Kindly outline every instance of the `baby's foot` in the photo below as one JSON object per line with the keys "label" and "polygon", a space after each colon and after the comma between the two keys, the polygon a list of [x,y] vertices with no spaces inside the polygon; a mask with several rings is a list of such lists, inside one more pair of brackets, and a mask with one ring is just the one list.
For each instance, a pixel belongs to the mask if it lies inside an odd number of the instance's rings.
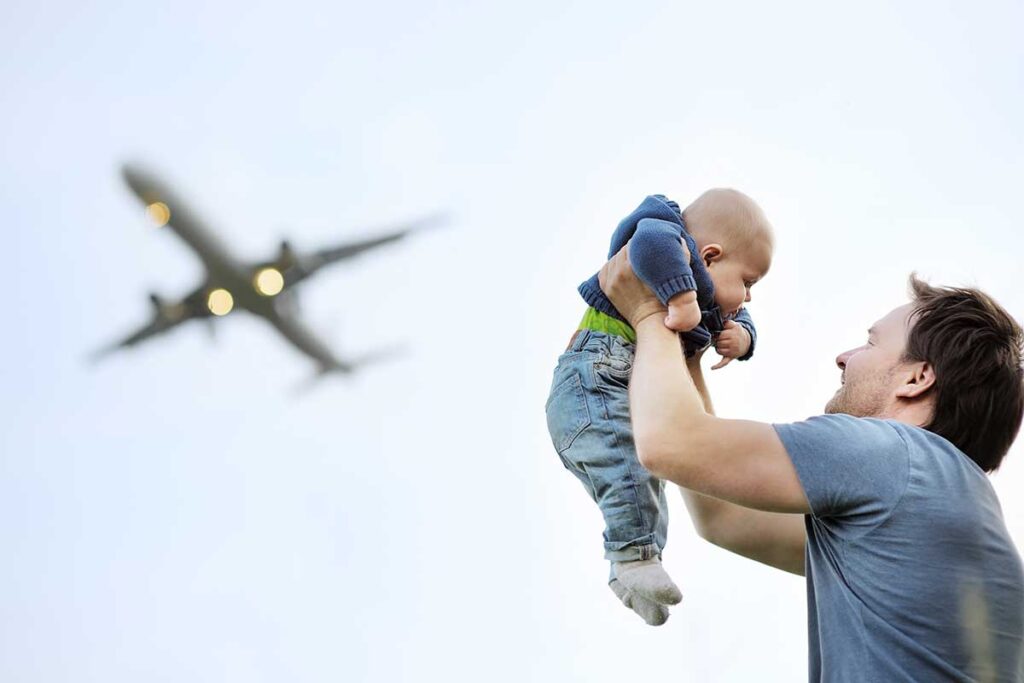
{"label": "baby's foot", "polygon": [[652,601],[640,595],[627,590],[618,579],[613,579],[609,584],[610,588],[623,603],[627,607],[631,609],[641,617],[648,625],[659,626],[665,623],[669,616],[669,610],[665,605]]}
{"label": "baby's foot", "polygon": [[685,332],[691,330],[701,323],[702,317],[695,290],[680,293],[671,298],[668,303],[668,312],[664,322],[667,327],[678,332]]}
{"label": "baby's foot", "polygon": [[682,593],[665,571],[659,559],[652,559],[613,563],[615,576],[628,590],[648,599],[663,604],[674,605],[681,601]]}

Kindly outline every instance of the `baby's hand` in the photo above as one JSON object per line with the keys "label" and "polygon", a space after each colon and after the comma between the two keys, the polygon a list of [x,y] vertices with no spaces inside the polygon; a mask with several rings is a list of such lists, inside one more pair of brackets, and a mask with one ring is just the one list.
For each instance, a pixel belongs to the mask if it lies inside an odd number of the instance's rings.
{"label": "baby's hand", "polygon": [[696,291],[691,290],[677,294],[668,301],[668,313],[664,322],[667,327],[677,332],[686,332],[695,328],[702,321],[702,315],[698,304]]}
{"label": "baby's hand", "polygon": [[732,320],[726,320],[719,336],[715,344],[715,350],[722,356],[722,360],[710,369],[715,370],[722,368],[734,359],[744,356],[749,350],[751,343],[751,337],[745,327],[736,323]]}

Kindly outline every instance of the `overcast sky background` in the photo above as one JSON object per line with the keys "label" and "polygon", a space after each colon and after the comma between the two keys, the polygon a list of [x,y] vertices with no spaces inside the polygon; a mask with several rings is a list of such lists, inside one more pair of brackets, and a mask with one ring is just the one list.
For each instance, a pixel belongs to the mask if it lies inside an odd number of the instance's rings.
{"label": "overcast sky background", "polygon": [[[599,512],[553,453],[542,414],[553,367],[583,309],[574,288],[601,264],[612,228],[648,193],[663,192],[685,204],[711,186],[735,186],[758,200],[777,229],[776,259],[749,306],[761,336],[755,359],[709,374],[719,414],[778,422],[816,415],[838,386],[837,352],[861,344],[871,323],[902,302],[911,269],[937,283],[981,285],[1020,318],[1024,313],[1020,281],[1024,7],[1015,2],[715,3],[286,3],[7,2],[0,6],[0,149],[0,202],[9,286],[0,350],[0,679],[7,681],[623,681],[794,681],[806,676],[806,609],[804,581],[727,554],[697,539],[675,492],[665,562],[686,596],[664,628],[650,628],[621,606],[606,587]],[[180,297],[198,282],[199,262],[171,233],[153,229],[117,174],[126,160],[145,165],[175,188],[243,259],[268,258],[285,236],[300,250],[338,243],[434,210],[451,211],[450,225],[321,274],[301,290],[305,318],[342,357],[405,341],[410,355],[347,380],[332,378],[296,399],[313,366],[260,321],[239,313],[220,321],[216,343],[198,323],[93,367],[86,353],[149,319],[148,291]],[[1024,539],[1024,454],[1019,443],[994,479],[1014,539]]]}

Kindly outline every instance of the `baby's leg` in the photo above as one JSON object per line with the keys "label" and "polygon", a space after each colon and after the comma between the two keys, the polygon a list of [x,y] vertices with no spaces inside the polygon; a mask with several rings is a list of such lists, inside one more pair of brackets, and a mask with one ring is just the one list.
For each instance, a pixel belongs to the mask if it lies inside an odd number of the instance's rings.
{"label": "baby's leg", "polygon": [[[628,402],[628,380],[632,362],[632,345],[614,336],[595,332],[583,332],[585,339],[576,341],[570,353],[560,360],[547,408],[548,425],[554,444],[566,467],[576,475],[601,509],[606,525],[604,536],[605,556],[620,568],[616,573],[627,588],[651,599],[673,604],[682,596],[661,567],[659,559],[665,542],[664,492],[662,483],[640,465],[633,444]],[[654,578],[660,572],[664,580]]]}

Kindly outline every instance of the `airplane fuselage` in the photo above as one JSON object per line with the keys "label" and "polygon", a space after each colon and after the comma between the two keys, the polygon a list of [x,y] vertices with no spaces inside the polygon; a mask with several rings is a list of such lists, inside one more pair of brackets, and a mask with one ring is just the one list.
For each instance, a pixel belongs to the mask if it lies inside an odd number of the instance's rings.
{"label": "airplane fuselage", "polygon": [[163,203],[169,212],[168,220],[163,227],[171,229],[194,251],[206,267],[207,275],[206,289],[208,293],[216,289],[223,289],[230,293],[234,305],[264,317],[274,315],[274,297],[261,294],[255,285],[252,271],[231,254],[227,248],[190,208],[165,185],[155,178],[140,169],[125,165],[123,172],[124,179],[132,191],[149,207],[157,203]]}

